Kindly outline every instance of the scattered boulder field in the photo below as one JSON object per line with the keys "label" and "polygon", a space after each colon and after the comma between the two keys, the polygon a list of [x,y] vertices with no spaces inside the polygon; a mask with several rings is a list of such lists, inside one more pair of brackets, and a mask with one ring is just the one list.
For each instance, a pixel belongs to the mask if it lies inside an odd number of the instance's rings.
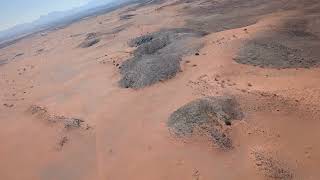
{"label": "scattered boulder field", "polygon": [[64,128],[68,130],[73,129],[89,129],[90,127],[88,124],[84,125],[85,121],[81,119],[77,118],[61,116],[61,115],[50,114],[47,109],[47,108],[35,105],[33,105],[28,108],[27,113],[29,113],[31,115],[36,117],[49,123],[56,124],[62,124]]}
{"label": "scattered boulder field", "polygon": [[183,106],[171,114],[167,124],[171,132],[179,137],[189,137],[193,135],[204,135],[209,136],[212,140],[219,148],[226,149],[230,149],[233,147],[232,143],[232,139],[228,135],[226,129],[227,126],[231,126],[234,120],[240,120],[243,118],[243,114],[237,102],[234,97],[224,96],[219,96],[217,97],[208,97],[200,99],[195,100]]}
{"label": "scattered boulder field", "polygon": [[247,41],[240,51],[235,59],[236,62],[249,65],[258,66],[264,68],[307,68],[318,67],[320,63],[319,55],[320,57],[319,48],[320,50],[319,33],[313,32],[316,28],[310,28],[317,20],[317,18],[312,16],[307,18],[290,18],[283,23],[283,25],[275,29],[264,32],[264,34],[251,40]]}
{"label": "scattered boulder field", "polygon": [[270,154],[266,152],[256,151],[256,150],[251,153],[254,159],[256,167],[260,171],[267,177],[270,179],[281,180],[289,180],[294,179],[294,174],[291,169],[287,166],[287,164],[276,159],[269,155]]}
{"label": "scattered boulder field", "polygon": [[172,78],[181,70],[180,65],[181,57],[187,55],[196,53],[202,46],[202,42],[196,42],[197,39],[207,35],[206,32],[183,28],[179,28],[175,29],[166,29],[136,38],[127,43],[132,47],[136,47],[133,57],[125,61],[121,66],[120,72],[122,76],[121,80],[119,82],[120,86],[124,88],[132,88],[136,89],[141,88]]}
{"label": "scattered boulder field", "polygon": [[88,33],[86,36],[86,37],[83,41],[79,46],[79,47],[84,48],[88,48],[100,42],[100,38],[99,38],[97,33]]}

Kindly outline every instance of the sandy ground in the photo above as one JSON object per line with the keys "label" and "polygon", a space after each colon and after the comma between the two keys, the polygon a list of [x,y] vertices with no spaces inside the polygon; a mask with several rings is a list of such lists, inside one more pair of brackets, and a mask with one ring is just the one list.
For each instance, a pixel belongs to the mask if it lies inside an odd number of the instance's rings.
{"label": "sandy ground", "polygon": [[[127,12],[127,7],[107,14],[80,21],[62,29],[49,32],[46,36],[36,35],[0,50],[0,59],[7,59],[8,63],[0,66],[0,124],[0,180],[83,180],[88,179],[129,180],[165,180],[182,179],[186,180],[239,179],[266,179],[270,178],[257,164],[253,152],[262,152],[283,163],[294,175],[293,179],[319,179],[320,151],[320,139],[319,103],[320,97],[319,68],[277,69],[255,67],[236,63],[233,59],[245,41],[255,36],[266,29],[281,23],[281,19],[296,12],[288,11],[270,13],[253,25],[210,34],[202,39],[205,45],[201,50],[199,56],[184,57],[181,63],[182,72],[172,79],[138,90],[119,88],[118,83],[120,76],[118,69],[114,64],[121,63],[129,57],[133,49],[128,47],[127,41],[135,37],[164,28],[184,26],[186,17],[179,13],[184,8],[181,4],[169,6],[162,3],[138,8],[131,13],[136,15],[129,20],[119,20],[120,14]],[[232,136],[235,146],[233,150],[226,152],[220,150],[204,138],[178,139],[169,133],[166,123],[171,113],[183,105],[199,97],[221,95],[226,94],[237,96],[246,118],[232,125]],[[61,124],[49,122],[44,117],[33,114],[29,109],[33,105],[46,108],[46,114],[83,119],[88,128],[65,129]],[[88,48],[78,48],[87,33],[98,32],[102,34],[100,43]],[[113,33],[118,27],[125,27],[122,31]]]}

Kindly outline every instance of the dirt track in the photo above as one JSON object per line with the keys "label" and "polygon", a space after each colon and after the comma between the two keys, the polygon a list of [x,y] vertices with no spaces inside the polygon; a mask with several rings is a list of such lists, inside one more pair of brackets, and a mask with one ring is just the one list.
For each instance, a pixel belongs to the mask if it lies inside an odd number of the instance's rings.
{"label": "dirt track", "polygon": [[[0,119],[2,125],[0,131],[0,179],[11,180],[70,180],[101,179],[124,180],[167,180],[183,179],[187,180],[226,179],[319,179],[320,147],[318,140],[320,136],[320,123],[318,119],[320,110],[319,60],[320,32],[319,15],[320,3],[316,1],[290,0],[236,0],[202,1],[178,0],[180,1],[163,1],[149,5],[125,7],[110,13],[80,21],[57,31],[48,32],[46,36],[36,35],[22,40],[10,46],[0,49]],[[196,31],[206,31],[208,35],[192,38],[190,45],[200,42],[202,48],[196,53],[181,55],[179,62],[180,70],[168,78],[161,78],[141,89],[121,88],[118,81],[122,78],[120,66],[133,57],[136,47],[130,47],[128,43],[135,38],[165,29],[186,28]],[[231,96],[235,98],[243,114],[242,120],[221,127],[232,141],[233,148],[227,151],[221,149],[206,136],[196,135],[185,137],[177,137],[168,129],[168,121],[173,113],[185,105],[197,99],[211,96]],[[95,43],[83,48],[78,46],[87,40],[94,39]],[[151,67],[149,72],[159,72]]]}

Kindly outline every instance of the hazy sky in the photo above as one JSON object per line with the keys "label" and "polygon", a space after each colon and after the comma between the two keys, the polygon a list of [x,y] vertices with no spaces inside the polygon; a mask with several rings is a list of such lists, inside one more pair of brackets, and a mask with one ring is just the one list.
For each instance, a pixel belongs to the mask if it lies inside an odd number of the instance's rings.
{"label": "hazy sky", "polygon": [[30,22],[38,18],[42,15],[45,15],[53,11],[67,10],[75,7],[83,5],[87,3],[92,0],[0,0],[0,31],[8,28],[17,24],[25,23],[26,22]]}

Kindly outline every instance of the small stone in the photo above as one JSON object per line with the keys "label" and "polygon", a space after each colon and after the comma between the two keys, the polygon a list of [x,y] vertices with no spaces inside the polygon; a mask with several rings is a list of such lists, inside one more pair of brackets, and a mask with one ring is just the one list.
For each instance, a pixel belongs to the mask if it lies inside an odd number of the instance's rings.
{"label": "small stone", "polygon": [[59,145],[61,149],[69,140],[68,137],[64,136],[59,142]]}
{"label": "small stone", "polygon": [[225,121],[225,123],[227,126],[231,126],[232,125],[231,121]]}

